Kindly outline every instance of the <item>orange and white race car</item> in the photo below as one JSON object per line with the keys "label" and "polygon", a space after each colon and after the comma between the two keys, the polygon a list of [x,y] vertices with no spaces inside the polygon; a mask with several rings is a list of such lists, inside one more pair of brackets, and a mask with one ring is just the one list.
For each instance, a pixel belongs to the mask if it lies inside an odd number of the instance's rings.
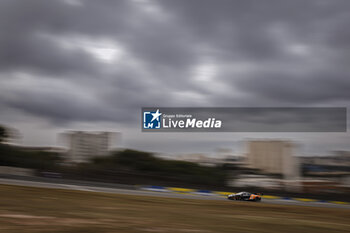
{"label": "orange and white race car", "polygon": [[261,201],[261,194],[255,194],[247,192],[241,192],[237,193],[228,195],[228,199],[231,200],[249,201]]}

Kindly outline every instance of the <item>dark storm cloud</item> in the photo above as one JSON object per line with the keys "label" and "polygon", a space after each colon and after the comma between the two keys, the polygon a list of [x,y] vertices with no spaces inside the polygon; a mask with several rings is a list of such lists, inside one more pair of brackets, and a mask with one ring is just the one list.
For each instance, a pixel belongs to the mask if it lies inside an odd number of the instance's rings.
{"label": "dark storm cloud", "polygon": [[[58,122],[95,121],[130,122],[135,120],[141,106],[236,106],[271,103],[281,106],[292,103],[297,105],[320,104],[335,101],[349,100],[350,79],[349,74],[350,34],[347,28],[350,21],[350,2],[344,0],[284,1],[178,0],[76,1],[58,1],[32,0],[24,1],[6,0],[0,2],[0,70],[2,85],[0,94],[2,107],[13,108]],[[106,64],[89,52],[89,45],[84,45],[84,40],[94,41],[105,40],[116,42],[124,53],[121,59]],[[6,84],[19,73],[27,73],[33,81],[16,84]],[[44,86],[45,90],[35,87],[43,79],[55,79],[62,80],[61,86],[57,87],[53,83]],[[216,67],[210,75],[208,70],[198,71],[198,67],[209,65]],[[74,96],[74,87],[80,94]],[[63,88],[61,92],[54,91],[58,88]]]}
{"label": "dark storm cloud", "polygon": [[[274,1],[181,1],[181,3],[172,1],[160,1],[167,3],[169,8],[175,11],[184,25],[188,25],[197,33],[199,41],[216,50],[212,55],[221,63],[228,63],[247,62],[251,64],[250,70],[243,74],[236,74],[229,71],[221,70],[222,74],[217,80],[236,88],[252,97],[279,100],[278,104],[291,103],[301,104],[308,103],[320,103],[330,100],[348,100],[350,97],[347,91],[350,87],[349,67],[347,63],[350,52],[350,35],[346,25],[350,24],[350,17],[348,13],[350,6],[349,1],[292,1],[288,2]],[[226,93],[218,93],[219,96]],[[255,102],[259,104],[259,100]]]}
{"label": "dark storm cloud", "polygon": [[20,34],[15,37],[11,37],[6,41],[0,45],[0,62],[0,69],[3,71],[14,71],[21,69],[30,72],[34,72],[58,75],[68,75],[71,73],[85,73],[94,74],[93,64],[92,60],[88,58],[86,52],[77,50],[73,51],[66,51],[54,45],[53,43],[36,36],[37,35],[20,35]]}
{"label": "dark storm cloud", "polygon": [[80,72],[85,71],[86,68],[89,68],[89,60],[85,58],[84,53],[77,51],[71,52],[67,51],[63,51],[52,42],[39,37],[39,33],[49,29],[45,26],[55,14],[51,14],[54,8],[58,12],[62,12],[62,7],[54,1],[49,8],[47,4],[39,5],[38,1],[33,1],[32,4],[28,1],[23,2],[19,1],[2,1],[0,9],[0,24],[2,32],[0,39],[0,67],[1,71],[14,71],[22,69],[28,69],[32,71],[42,71],[55,74],[66,73],[73,70]]}
{"label": "dark storm cloud", "polygon": [[230,49],[226,54],[231,56],[238,52],[242,55],[251,55],[250,59],[259,58],[267,58],[277,54],[281,57],[283,50],[280,43],[283,35],[274,34],[274,30],[281,28],[293,39],[297,39],[301,42],[310,42],[315,43],[326,42],[330,42],[329,46],[338,46],[331,42],[335,38],[340,41],[344,39],[349,43],[347,39],[349,35],[345,27],[348,23],[350,18],[348,12],[350,5],[348,1],[321,1],[290,1],[282,2],[278,0],[269,0],[261,1],[257,0],[239,1],[219,0],[221,1],[203,0],[195,0],[191,1],[182,0],[178,1],[158,1],[166,5],[166,9],[171,9],[172,14],[176,15],[181,24],[193,31],[198,41],[209,44],[216,48],[225,48]]}
{"label": "dark storm cloud", "polygon": [[324,72],[318,71],[308,75],[302,74],[297,74],[281,72],[261,72],[258,78],[241,78],[234,83],[240,88],[245,91],[255,93],[256,96],[264,97],[272,100],[276,99],[281,102],[305,104],[313,104],[322,103],[322,101],[345,100],[350,100],[350,95],[349,91],[350,85],[350,81],[349,72],[340,73],[340,71],[332,72],[325,70]]}
{"label": "dark storm cloud", "polygon": [[74,99],[74,96],[70,96],[64,95],[60,96],[56,95],[51,95],[43,93],[22,93],[17,93],[22,100],[20,101],[14,101],[8,100],[3,102],[6,104],[23,111],[37,116],[46,118],[53,119],[55,123],[60,124],[69,121],[123,121],[126,116],[119,114],[114,114],[113,110],[109,108],[98,103],[92,103],[88,101],[84,101],[81,99]]}

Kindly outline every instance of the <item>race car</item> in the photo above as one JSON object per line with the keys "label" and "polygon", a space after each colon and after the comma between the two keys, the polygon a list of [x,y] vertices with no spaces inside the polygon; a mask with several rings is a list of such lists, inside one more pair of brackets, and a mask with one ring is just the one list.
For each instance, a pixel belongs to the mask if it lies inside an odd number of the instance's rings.
{"label": "race car", "polygon": [[228,199],[231,200],[249,201],[261,201],[261,195],[263,194],[257,194],[259,193],[254,194],[247,192],[241,192],[237,193],[228,195]]}

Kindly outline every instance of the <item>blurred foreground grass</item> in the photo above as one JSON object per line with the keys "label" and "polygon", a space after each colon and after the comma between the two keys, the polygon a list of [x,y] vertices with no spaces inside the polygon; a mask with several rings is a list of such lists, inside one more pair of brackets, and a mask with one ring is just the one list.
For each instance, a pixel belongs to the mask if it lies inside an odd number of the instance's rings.
{"label": "blurred foreground grass", "polygon": [[247,203],[223,201],[215,201],[167,198],[98,193],[79,191],[25,187],[5,185],[0,185],[0,232],[10,233],[15,232],[68,232],[81,233],[128,232],[270,232],[299,232],[328,232],[350,232],[350,210],[344,209],[321,208],[297,206],[275,205],[260,203]]}

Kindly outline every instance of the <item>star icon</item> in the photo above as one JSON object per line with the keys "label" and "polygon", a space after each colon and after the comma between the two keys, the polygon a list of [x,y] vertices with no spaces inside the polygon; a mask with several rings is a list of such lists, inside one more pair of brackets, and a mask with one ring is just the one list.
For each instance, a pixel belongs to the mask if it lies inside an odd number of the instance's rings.
{"label": "star icon", "polygon": [[159,109],[156,109],[158,110],[154,113],[151,113],[153,117],[151,121],[152,123],[156,118],[158,122],[159,120],[159,116],[163,115],[161,114],[163,113],[159,113]]}

